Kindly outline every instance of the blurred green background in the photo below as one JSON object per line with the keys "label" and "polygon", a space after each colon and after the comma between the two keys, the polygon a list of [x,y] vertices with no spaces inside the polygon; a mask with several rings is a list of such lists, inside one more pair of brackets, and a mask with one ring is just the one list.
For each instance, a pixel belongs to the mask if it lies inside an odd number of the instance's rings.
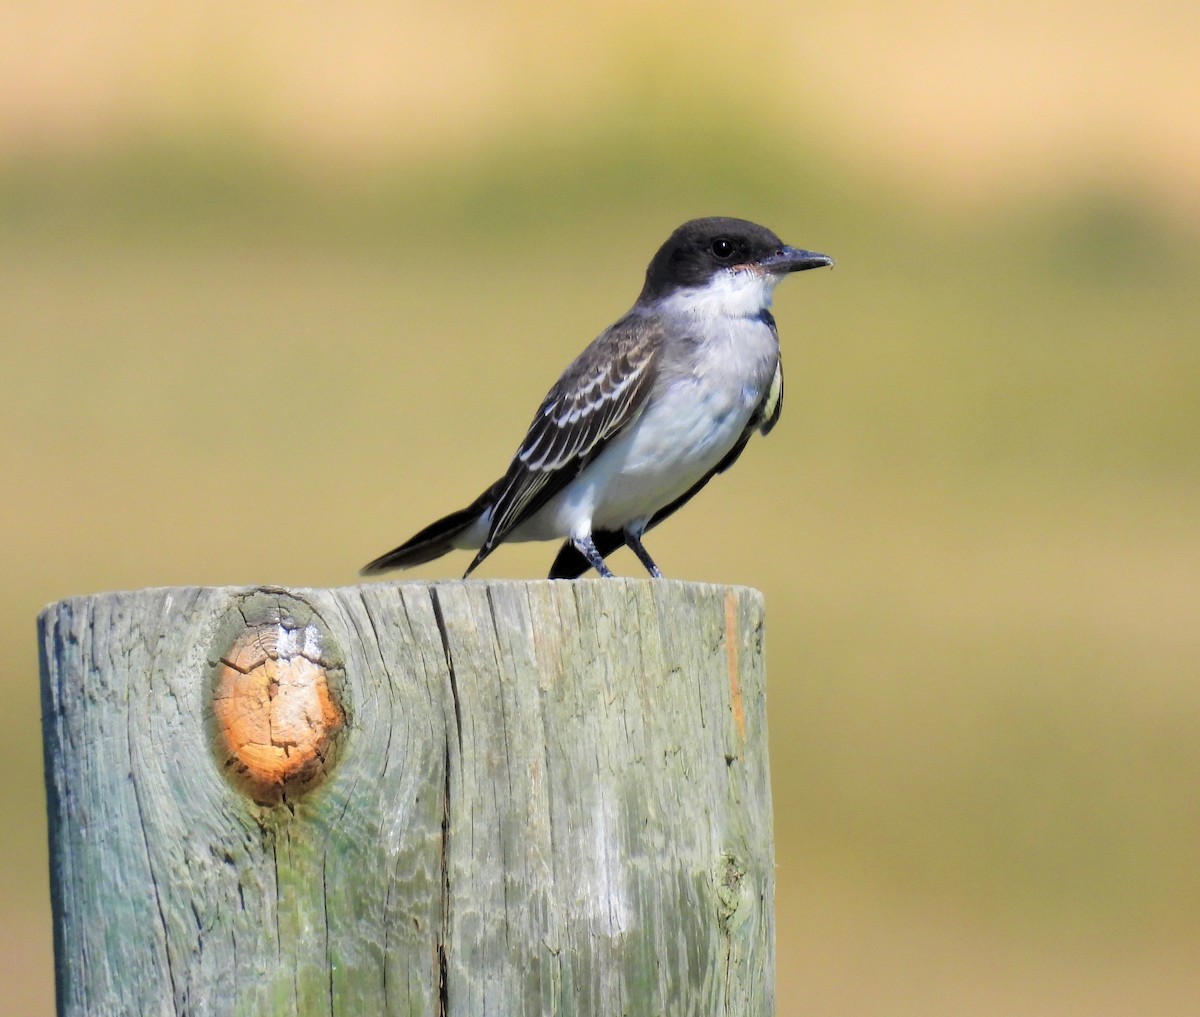
{"label": "blurred green background", "polygon": [[[536,403],[570,357],[633,301],[652,250],[686,217],[743,215],[838,259],[838,268],[787,282],[775,302],[789,380],[782,424],[654,538],[653,551],[669,576],[753,585],[766,593],[777,845],[780,1015],[1193,1015],[1200,999],[1200,262],[1200,8],[1180,3],[848,3],[816,11],[790,4],[406,5],[89,4],[78,1],[0,9],[0,439],[5,703],[0,969],[5,1013],[50,1013],[53,997],[34,617],[44,603],[74,593],[165,584],[353,584],[358,565],[474,495],[505,466]],[[495,553],[481,575],[541,577],[554,549],[526,544]],[[465,554],[414,574],[457,576]],[[625,551],[616,570],[640,574]]]}

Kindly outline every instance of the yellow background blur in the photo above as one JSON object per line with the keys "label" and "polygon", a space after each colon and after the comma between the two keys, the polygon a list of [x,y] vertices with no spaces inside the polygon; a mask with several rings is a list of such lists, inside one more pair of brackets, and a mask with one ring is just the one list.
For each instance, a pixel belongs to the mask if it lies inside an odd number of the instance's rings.
{"label": "yellow background blur", "polygon": [[[780,1015],[1184,1015],[1200,1007],[1200,9],[1193,3],[910,3],[605,5],[126,3],[75,2],[0,8],[0,440],[5,710],[0,1011],[48,1014],[53,997],[34,613],[65,594],[165,584],[349,584],[360,564],[474,495],[505,466],[537,402],[569,358],[635,298],[648,257],[676,224],[696,214],[743,215],[838,259],[838,268],[789,280],[776,299],[789,383],[782,424],[650,542],[669,576],[753,585],[766,593],[778,867]],[[503,547],[481,575],[541,577],[552,546]],[[456,576],[466,555],[416,574]],[[623,575],[641,572],[626,551],[613,564]]]}

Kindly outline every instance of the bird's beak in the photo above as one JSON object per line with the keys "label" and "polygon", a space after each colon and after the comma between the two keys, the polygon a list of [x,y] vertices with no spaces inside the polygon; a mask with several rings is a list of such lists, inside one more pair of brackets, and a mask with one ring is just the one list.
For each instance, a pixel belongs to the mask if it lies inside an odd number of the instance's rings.
{"label": "bird's beak", "polygon": [[757,267],[773,274],[783,274],[834,265],[834,260],[827,255],[786,246],[756,262]]}

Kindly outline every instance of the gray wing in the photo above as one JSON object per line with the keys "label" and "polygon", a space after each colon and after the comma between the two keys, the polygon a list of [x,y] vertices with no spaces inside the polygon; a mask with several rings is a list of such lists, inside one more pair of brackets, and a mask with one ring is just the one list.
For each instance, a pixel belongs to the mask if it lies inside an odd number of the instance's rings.
{"label": "gray wing", "polygon": [[470,573],[513,529],[530,517],[565,486],[642,410],[657,374],[657,362],[662,334],[660,322],[628,316],[600,336],[571,364],[545,398],[507,472],[497,486],[488,536],[466,574]]}

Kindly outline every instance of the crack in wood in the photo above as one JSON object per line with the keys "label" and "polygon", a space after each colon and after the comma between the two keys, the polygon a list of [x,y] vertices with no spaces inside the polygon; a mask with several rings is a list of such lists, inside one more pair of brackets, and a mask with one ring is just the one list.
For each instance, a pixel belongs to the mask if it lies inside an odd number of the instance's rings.
{"label": "crack in wood", "polygon": [[[442,904],[441,919],[437,935],[438,991],[438,1016],[445,1017],[449,1014],[449,986],[448,961],[451,909],[451,878],[449,869],[451,826],[451,772],[452,758],[450,736],[447,730],[443,750],[443,805],[440,852]],[[429,589],[432,608],[446,664],[453,706],[454,720],[460,760],[462,756],[462,721],[457,678],[446,624],[436,586]]]}
{"label": "crack in wood", "polygon": [[450,901],[449,850],[450,826],[450,744],[447,738],[443,759],[444,771],[443,804],[440,851],[442,904],[440,921],[436,939],[438,975],[438,1017],[445,1017],[449,1014],[448,961],[447,940],[449,936]]}

